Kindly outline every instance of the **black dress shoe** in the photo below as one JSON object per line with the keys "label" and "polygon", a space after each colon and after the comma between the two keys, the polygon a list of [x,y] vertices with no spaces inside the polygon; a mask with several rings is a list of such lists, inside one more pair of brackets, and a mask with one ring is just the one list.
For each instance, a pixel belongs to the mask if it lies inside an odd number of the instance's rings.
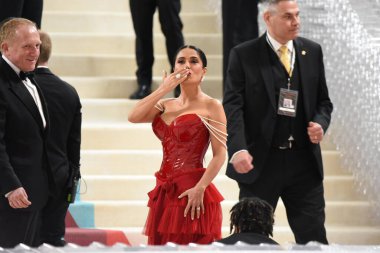
{"label": "black dress shoe", "polygon": [[177,86],[174,91],[174,97],[177,98],[180,96],[181,90],[180,92],[180,88],[181,87]]}
{"label": "black dress shoe", "polygon": [[151,89],[150,87],[146,85],[141,85],[143,86],[139,86],[137,90],[128,98],[133,99],[141,99],[147,96],[151,93]]}

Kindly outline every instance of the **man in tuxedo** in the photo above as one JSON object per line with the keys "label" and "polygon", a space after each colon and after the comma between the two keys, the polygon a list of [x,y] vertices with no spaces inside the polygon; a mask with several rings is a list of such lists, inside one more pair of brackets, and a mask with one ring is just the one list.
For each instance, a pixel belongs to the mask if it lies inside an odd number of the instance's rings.
{"label": "man in tuxedo", "polygon": [[271,244],[278,245],[278,243],[269,237],[274,235],[273,234],[274,215],[272,206],[267,202],[261,199],[254,197],[250,198],[245,198],[241,200],[230,209],[230,234],[233,230],[233,234],[218,241],[224,244],[234,244],[240,241],[249,244]]}
{"label": "man in tuxedo", "polygon": [[73,177],[79,175],[81,134],[81,106],[80,99],[74,87],[73,87],[52,73],[48,67],[48,62],[51,54],[52,46],[51,39],[47,33],[40,31],[41,46],[40,47],[40,54],[35,71],[35,78],[39,85],[46,100],[49,113],[50,124],[51,128],[47,140],[47,152],[51,169],[53,173],[57,190],[56,196],[49,197],[47,205],[43,209],[42,213],[41,242],[50,244],[56,246],[64,246],[65,224],[65,218],[67,210],[69,206],[68,195],[68,190],[73,182]]}
{"label": "man in tuxedo", "polygon": [[232,49],[227,73],[226,88],[223,102],[227,117],[229,163],[226,174],[239,183],[239,198],[255,196],[268,201],[275,209],[280,196],[286,209],[288,221],[297,243],[304,244],[310,241],[316,241],[327,244],[325,226],[325,206],[323,182],[323,169],[320,143],[329,125],[333,106],[330,100],[326,83],[322,51],[319,44],[298,36],[300,26],[299,11],[297,0],[269,0],[263,17],[267,27],[267,32],[259,38],[243,43]]}
{"label": "man in tuxedo", "polygon": [[27,19],[15,18],[4,23],[0,30],[0,39],[2,56],[0,62],[0,247],[13,247],[21,242],[34,247],[39,245],[39,230],[41,210],[45,206],[49,193],[49,185],[54,192],[54,183],[50,181],[51,175],[47,160],[45,145],[46,136],[49,126],[48,114],[43,96],[32,77],[27,77],[24,72],[33,71],[39,55],[40,39],[36,25]]}

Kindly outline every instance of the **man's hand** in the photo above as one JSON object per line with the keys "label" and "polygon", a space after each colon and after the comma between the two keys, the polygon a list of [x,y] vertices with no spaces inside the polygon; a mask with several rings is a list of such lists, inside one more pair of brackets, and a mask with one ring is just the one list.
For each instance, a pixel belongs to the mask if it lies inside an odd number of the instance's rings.
{"label": "man's hand", "polygon": [[247,173],[253,169],[254,167],[252,163],[253,159],[253,158],[249,153],[248,151],[241,151],[238,153],[236,153],[231,161],[235,169],[238,173]]}
{"label": "man's hand", "polygon": [[8,195],[8,199],[9,205],[13,208],[17,209],[18,208],[26,208],[31,205],[31,203],[28,199],[26,192],[23,187],[19,187]]}
{"label": "man's hand", "polygon": [[321,141],[322,141],[324,133],[323,129],[320,124],[313,122],[309,122],[309,125],[307,129],[307,132],[309,136],[310,141],[315,144],[317,144]]}

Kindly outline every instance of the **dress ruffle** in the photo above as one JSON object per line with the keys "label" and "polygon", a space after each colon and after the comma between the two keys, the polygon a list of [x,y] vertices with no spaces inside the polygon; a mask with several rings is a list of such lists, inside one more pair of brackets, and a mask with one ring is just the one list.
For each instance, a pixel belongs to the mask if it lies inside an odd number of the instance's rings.
{"label": "dress ruffle", "polygon": [[179,200],[178,196],[185,191],[195,186],[202,176],[205,170],[204,168],[198,168],[183,172],[183,171],[165,179],[160,178],[156,173],[157,182],[156,186],[152,191],[148,193],[149,197],[148,205],[150,209],[144,231],[144,234],[148,236],[148,244],[161,245],[171,242],[179,244],[197,243],[200,244],[208,244],[221,238],[222,214],[220,202],[224,199],[212,183],[205,189],[203,202],[205,210],[199,219],[195,218],[192,221],[190,213],[184,218],[184,211],[187,204],[187,196]]}

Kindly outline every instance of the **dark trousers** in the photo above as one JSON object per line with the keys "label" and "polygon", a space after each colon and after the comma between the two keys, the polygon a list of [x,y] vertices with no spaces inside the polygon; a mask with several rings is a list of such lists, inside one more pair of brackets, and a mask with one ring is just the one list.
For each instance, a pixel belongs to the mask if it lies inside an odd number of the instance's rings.
{"label": "dark trousers", "polygon": [[36,23],[37,27],[41,29],[41,23],[43,7],[43,0],[0,0],[0,22],[8,18],[15,17],[20,17],[28,19]]}
{"label": "dark trousers", "polygon": [[245,41],[253,39],[258,37],[258,22],[257,18],[258,14],[258,0],[222,0],[223,43],[223,90],[226,77],[226,73],[228,65],[229,57],[230,50],[235,46]]}
{"label": "dark trousers", "polygon": [[159,16],[159,20],[161,25],[161,29],[166,39],[166,44],[167,54],[171,67],[171,71],[173,70],[176,51],[184,44],[184,39],[182,33],[182,28],[183,26],[179,15],[181,8],[181,4],[180,0],[130,0],[130,9],[131,11],[133,24],[136,36],[136,52],[135,50],[138,70],[136,71],[137,81],[140,86],[145,85],[150,87],[152,80],[152,69],[154,60],[153,39],[153,17],[157,7],[158,8]]}
{"label": "dark trousers", "polygon": [[65,190],[57,197],[49,197],[47,204],[42,211],[41,216],[42,221],[41,230],[41,243],[47,243],[54,246],[64,246],[65,242],[64,240],[65,230],[65,219],[69,204],[65,199],[66,195]]}
{"label": "dark trousers", "polygon": [[12,248],[21,243],[25,244],[32,247],[38,247],[40,244],[39,232],[40,226],[40,211],[28,211],[15,209],[11,210],[0,211],[0,247],[7,248]]}
{"label": "dark trousers", "polygon": [[289,224],[295,236],[296,243],[301,244],[305,244],[311,241],[317,241],[321,243],[328,244],[324,225],[325,219],[325,206],[323,182],[318,172],[315,160],[310,151],[306,150],[286,150],[272,149],[268,158],[267,164],[263,169],[257,180],[251,184],[245,184],[239,183],[240,193],[239,198],[256,196],[265,200],[276,208],[280,196],[285,206]]}

